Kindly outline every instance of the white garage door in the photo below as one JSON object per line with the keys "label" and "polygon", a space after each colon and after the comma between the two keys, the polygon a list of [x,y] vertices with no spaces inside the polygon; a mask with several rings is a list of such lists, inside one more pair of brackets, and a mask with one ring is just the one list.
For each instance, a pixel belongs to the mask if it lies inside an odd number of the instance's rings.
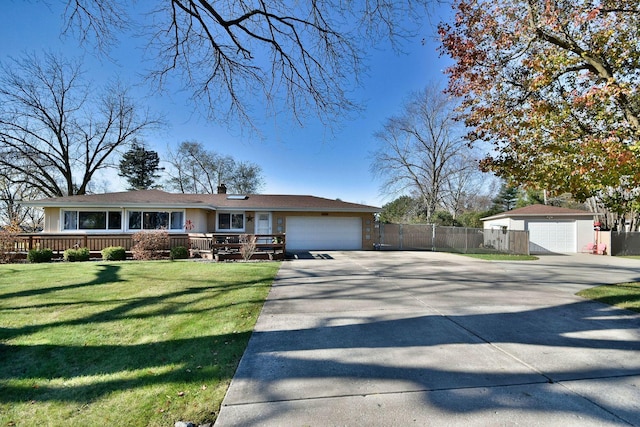
{"label": "white garage door", "polygon": [[576,236],[576,221],[537,221],[528,223],[529,236],[530,240],[530,252],[544,252],[567,253],[577,252],[576,245],[577,245]]}
{"label": "white garage door", "polygon": [[358,250],[362,249],[362,227],[361,218],[354,217],[286,217],[286,247],[290,250]]}

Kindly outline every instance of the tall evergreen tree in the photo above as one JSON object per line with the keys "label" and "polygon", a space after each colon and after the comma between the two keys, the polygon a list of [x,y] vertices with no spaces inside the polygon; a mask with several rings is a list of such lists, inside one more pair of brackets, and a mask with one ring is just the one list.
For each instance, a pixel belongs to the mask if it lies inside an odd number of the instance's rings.
{"label": "tall evergreen tree", "polygon": [[492,200],[493,204],[491,211],[498,213],[511,210],[515,208],[518,200],[520,191],[518,187],[506,185],[503,185],[500,190],[497,196]]}
{"label": "tall evergreen tree", "polygon": [[158,166],[160,161],[157,151],[147,150],[143,143],[134,140],[131,149],[123,154],[122,158],[119,164],[119,176],[126,178],[130,190],[139,190],[152,188],[156,179],[161,176],[157,173],[165,169]]}

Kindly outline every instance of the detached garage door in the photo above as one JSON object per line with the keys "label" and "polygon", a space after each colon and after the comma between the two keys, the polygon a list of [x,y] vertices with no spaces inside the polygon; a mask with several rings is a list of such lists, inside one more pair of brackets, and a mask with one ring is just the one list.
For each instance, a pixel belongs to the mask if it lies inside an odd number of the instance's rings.
{"label": "detached garage door", "polygon": [[292,250],[358,250],[362,249],[362,227],[361,218],[357,217],[286,217],[286,248]]}
{"label": "detached garage door", "polygon": [[537,221],[528,223],[529,236],[530,242],[530,252],[535,252],[539,253],[544,252],[567,253],[577,252],[576,245],[576,221]]}

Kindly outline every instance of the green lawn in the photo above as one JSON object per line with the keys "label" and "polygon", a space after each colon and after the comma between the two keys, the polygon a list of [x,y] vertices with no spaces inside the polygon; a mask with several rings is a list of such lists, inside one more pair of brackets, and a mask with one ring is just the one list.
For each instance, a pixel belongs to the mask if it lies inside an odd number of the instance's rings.
{"label": "green lawn", "polygon": [[479,259],[494,261],[527,261],[536,260],[540,259],[536,256],[528,255],[514,255],[508,254],[490,253],[492,254],[486,253],[488,254],[462,254],[462,255],[474,258]]}
{"label": "green lawn", "polygon": [[585,298],[602,302],[608,304],[635,311],[640,313],[640,282],[634,282],[630,283],[625,283],[614,285],[606,285],[588,289],[579,292],[576,294]]}
{"label": "green lawn", "polygon": [[280,263],[212,263],[160,261],[156,262],[16,264],[0,265],[0,425],[171,426],[179,420],[201,423],[214,421],[227,388],[245,348],[258,315]]}

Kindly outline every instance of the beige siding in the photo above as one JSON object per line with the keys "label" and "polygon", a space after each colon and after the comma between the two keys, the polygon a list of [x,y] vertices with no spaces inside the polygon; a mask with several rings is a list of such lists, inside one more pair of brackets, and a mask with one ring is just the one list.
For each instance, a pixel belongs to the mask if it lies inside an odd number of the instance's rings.
{"label": "beige siding", "polygon": [[185,221],[191,221],[193,227],[192,230],[187,230],[187,232],[200,233],[204,233],[209,231],[208,226],[208,211],[203,209],[186,209],[185,216]]}
{"label": "beige siding", "polygon": [[206,228],[207,228],[206,232],[211,233],[215,232],[216,230],[216,212],[214,211],[210,211],[208,212],[207,213],[207,224]]}
{"label": "beige siding", "polygon": [[[255,216],[256,216],[254,211],[245,211],[245,232],[248,234],[254,234],[255,232],[255,220],[256,222]],[[249,220],[249,217],[251,217],[251,220]]]}
{"label": "beige siding", "polygon": [[43,232],[48,233],[56,233],[61,231],[60,218],[60,208],[46,207],[44,209],[45,221],[43,229]]}

